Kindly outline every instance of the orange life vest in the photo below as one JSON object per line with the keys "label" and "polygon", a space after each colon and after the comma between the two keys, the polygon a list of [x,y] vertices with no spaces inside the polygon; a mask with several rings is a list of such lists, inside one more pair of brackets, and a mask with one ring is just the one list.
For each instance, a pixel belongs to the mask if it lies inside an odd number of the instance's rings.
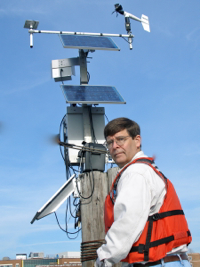
{"label": "orange life vest", "polygon": [[192,239],[190,232],[188,228],[187,222],[179,200],[174,188],[172,184],[157,168],[154,163],[153,158],[138,158],[127,165],[119,172],[114,181],[111,188],[110,192],[106,198],[105,202],[104,217],[105,224],[105,228],[106,234],[109,229],[114,221],[114,204],[116,196],[116,192],[117,184],[123,171],[132,164],[137,163],[143,163],[147,164],[164,180],[166,184],[167,192],[162,206],[161,207],[159,212],[148,217],[145,227],[138,241],[134,243],[129,253],[126,258],[122,260],[126,262],[133,263],[144,261],[153,262],[162,259],[169,252],[174,248],[178,247],[185,244],[189,244]]}

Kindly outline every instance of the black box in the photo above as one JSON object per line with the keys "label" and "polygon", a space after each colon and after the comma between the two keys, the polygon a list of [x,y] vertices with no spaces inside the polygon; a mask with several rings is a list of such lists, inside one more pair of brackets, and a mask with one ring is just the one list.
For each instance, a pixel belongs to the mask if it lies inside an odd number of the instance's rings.
{"label": "black box", "polygon": [[[86,172],[95,171],[93,170],[104,172],[105,168],[105,158],[106,154],[104,153],[98,152],[86,151],[85,154],[85,167],[84,172]],[[105,146],[101,144],[91,143],[86,143],[85,146],[90,148],[97,149],[101,150],[106,151],[106,150]]]}

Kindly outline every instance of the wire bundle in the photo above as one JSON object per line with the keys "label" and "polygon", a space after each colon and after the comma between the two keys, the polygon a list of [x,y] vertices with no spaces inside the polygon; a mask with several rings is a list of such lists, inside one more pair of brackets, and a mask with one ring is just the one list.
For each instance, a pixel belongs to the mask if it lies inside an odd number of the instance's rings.
{"label": "wire bundle", "polygon": [[[77,186],[77,190],[79,194],[80,198],[71,199],[74,197],[70,196],[67,200],[65,216],[65,229],[62,228],[60,224],[57,216],[55,212],[56,219],[59,227],[59,228],[67,234],[68,238],[73,239],[77,238],[78,234],[81,230],[80,225],[81,220],[80,207],[81,205],[85,205],[90,203],[94,191],[94,175],[92,171],[91,188],[91,193],[87,196],[83,196],[79,190],[78,185]],[[67,146],[63,146],[62,144],[67,144],[68,139],[67,132],[66,114],[65,114],[62,119],[60,123],[59,130],[59,140],[63,139],[63,143],[62,141],[59,142],[60,146],[60,152],[64,162],[66,169],[66,178],[67,180],[71,177],[72,173],[77,175],[76,176],[76,181],[78,175],[83,172],[82,165],[84,153],[86,151],[88,151],[92,153],[92,149],[88,147],[83,146],[83,148],[80,146],[71,145],[72,147],[70,148],[74,148],[79,150],[82,151],[81,156],[80,165],[77,169],[71,164],[69,159],[68,148]],[[73,232],[69,232],[68,229],[69,219],[74,219],[74,228],[77,229]],[[90,122],[92,126],[92,132],[93,138],[96,144],[97,142],[93,126],[92,113],[90,108]],[[87,203],[82,204],[80,200],[81,197],[83,199],[90,199],[90,201]],[[99,150],[100,153],[107,153],[107,152],[103,150]],[[92,163],[90,158],[91,171],[92,169]],[[94,242],[103,242],[98,240]],[[83,250],[87,249],[84,246]],[[105,115],[107,120],[108,120],[107,116]],[[102,244],[100,243],[99,247]],[[96,255],[95,253],[95,257],[96,259]],[[97,149],[94,150],[97,151]],[[62,134],[62,139],[61,137]]]}

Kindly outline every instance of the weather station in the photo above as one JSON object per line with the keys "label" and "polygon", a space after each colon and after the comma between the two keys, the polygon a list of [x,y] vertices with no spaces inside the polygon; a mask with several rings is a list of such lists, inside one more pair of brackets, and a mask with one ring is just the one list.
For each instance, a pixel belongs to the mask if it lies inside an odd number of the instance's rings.
{"label": "weather station", "polygon": [[[121,4],[116,4],[114,12],[123,15],[125,19],[125,27],[127,34],[90,33],[85,32],[52,31],[36,30],[40,22],[28,19],[23,27],[29,29],[30,39],[30,47],[33,48],[33,35],[37,33],[51,34],[55,34],[59,35],[63,48],[78,49],[78,57],[54,60],[52,60],[51,69],[52,77],[55,82],[61,82],[60,87],[63,93],[66,103],[68,104],[66,113],[63,118],[60,125],[60,132],[56,142],[65,150],[61,153],[66,166],[67,180],[64,184],[47,202],[35,215],[31,223],[44,217],[56,211],[64,201],[66,201],[72,194],[76,202],[75,209],[75,229],[79,228],[75,233],[81,231],[80,222],[82,227],[81,259],[83,266],[92,266],[96,257],[96,250],[104,241],[103,210],[104,200],[116,171],[114,167],[105,172],[105,163],[113,163],[108,154],[103,133],[105,125],[105,108],[98,105],[103,104],[126,104],[125,100],[113,85],[89,85],[89,74],[87,70],[87,63],[88,54],[97,50],[112,51],[120,51],[120,49],[111,38],[118,37],[125,39],[128,43],[131,50],[132,46],[134,36],[131,31],[131,19],[141,23],[145,31],[150,32],[149,21],[147,16],[143,15],[139,18],[123,10]],[[72,85],[64,84],[64,81],[69,82],[75,74],[75,66],[80,66],[80,85]],[[74,171],[72,177],[69,171]],[[88,224],[90,224],[90,231],[88,231]],[[63,136],[61,139],[61,127]],[[99,199],[98,204],[95,199]],[[88,243],[90,248],[88,251]],[[68,231],[66,226],[66,233]]]}

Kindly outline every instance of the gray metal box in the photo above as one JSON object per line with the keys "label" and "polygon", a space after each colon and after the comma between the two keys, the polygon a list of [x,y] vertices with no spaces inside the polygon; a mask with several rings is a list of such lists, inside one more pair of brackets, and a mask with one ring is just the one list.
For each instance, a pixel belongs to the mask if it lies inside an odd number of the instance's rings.
{"label": "gray metal box", "polygon": [[[74,144],[77,145],[82,145],[83,140],[87,143],[94,142],[85,134],[87,131],[87,121],[84,120],[84,108],[75,106],[75,107],[71,106],[67,108],[67,125],[68,143]],[[104,116],[105,112],[104,107],[92,107],[91,110],[91,114],[93,125],[94,133],[98,144],[102,144],[105,142],[104,135],[103,130],[104,132],[105,123]],[[80,162],[80,158],[78,157],[78,153],[79,151],[74,149],[70,149],[68,150],[69,156],[69,160],[72,165],[76,165]]]}

